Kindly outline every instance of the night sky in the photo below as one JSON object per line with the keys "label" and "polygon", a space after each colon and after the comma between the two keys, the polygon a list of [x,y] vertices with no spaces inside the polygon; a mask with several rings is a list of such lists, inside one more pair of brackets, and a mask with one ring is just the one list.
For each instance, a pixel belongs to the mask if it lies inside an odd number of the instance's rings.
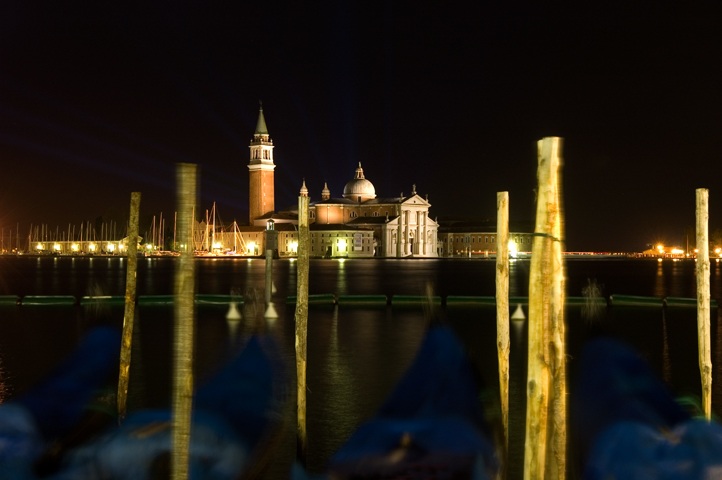
{"label": "night sky", "polygon": [[172,216],[175,203],[175,163],[189,162],[201,165],[201,209],[210,209],[215,200],[221,220],[247,222],[249,146],[261,101],[275,147],[277,210],[295,203],[304,177],[313,200],[319,200],[324,181],[338,197],[360,161],[380,197],[411,193],[413,183],[421,195],[429,194],[432,217],[469,216],[495,218],[496,192],[509,190],[511,221],[533,221],[536,179],[536,141],[547,135],[564,137],[563,185],[567,243],[569,251],[641,251],[654,242],[682,244],[685,227],[694,226],[695,188],[710,188],[710,230],[722,227],[722,189],[717,189],[722,142],[722,9],[710,1],[693,7],[687,2],[539,2],[327,2],[147,2],[139,7],[127,2],[2,2],[0,17],[0,226],[27,237],[30,223],[66,226],[98,218],[125,222],[131,191],[142,191],[141,233],[154,215]]}

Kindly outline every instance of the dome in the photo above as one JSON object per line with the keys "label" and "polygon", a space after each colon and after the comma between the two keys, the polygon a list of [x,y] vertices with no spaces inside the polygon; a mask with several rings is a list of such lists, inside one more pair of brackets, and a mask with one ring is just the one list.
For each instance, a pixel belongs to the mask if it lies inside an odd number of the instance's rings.
{"label": "dome", "polygon": [[356,201],[363,201],[375,198],[376,197],[374,185],[364,177],[363,170],[359,162],[359,166],[356,170],[355,178],[347,183],[344,188],[343,197]]}

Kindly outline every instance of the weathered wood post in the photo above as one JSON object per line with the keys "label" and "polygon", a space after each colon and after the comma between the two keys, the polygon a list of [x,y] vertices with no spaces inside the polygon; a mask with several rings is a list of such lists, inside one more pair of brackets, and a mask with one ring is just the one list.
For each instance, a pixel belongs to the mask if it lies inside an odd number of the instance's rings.
{"label": "weathered wood post", "polygon": [[273,286],[272,281],[273,257],[273,250],[267,249],[265,253],[265,294],[264,298],[265,302],[265,307],[268,307],[270,304],[272,296],[272,290]]}
{"label": "weathered wood post", "polygon": [[304,466],[306,461],[307,438],[306,419],[306,377],[307,343],[308,302],[309,274],[309,196],[299,196],[299,238],[297,268],[297,292],[295,316],[295,338],[297,381],[297,458]]}
{"label": "weathered wood post", "polygon": [[137,255],[139,212],[141,192],[131,192],[131,197],[127,252],[126,288],[124,317],[121,350],[119,379],[117,399],[118,421],[122,422],[125,418],[127,410],[127,398],[129,379],[129,374],[136,296],[137,264]]}
{"label": "weathered wood post", "polygon": [[551,398],[550,415],[552,420],[548,448],[546,478],[564,480],[566,473],[567,412],[566,403],[566,356],[565,333],[565,266],[563,258],[564,244],[564,222],[561,173],[562,161],[561,154],[562,138],[552,137],[549,141],[549,155],[555,157],[556,166],[552,170],[552,186],[554,190],[554,204],[550,207],[551,233],[553,237],[552,246],[551,266],[552,284],[550,316],[550,340]]}
{"label": "weathered wood post", "polygon": [[508,421],[509,403],[508,405],[510,340],[509,327],[509,228],[508,222],[509,218],[509,192],[497,192],[497,239],[496,274],[496,299],[497,321],[497,343],[500,389],[500,401],[506,451],[508,452]]}
{"label": "weathered wood post", "polygon": [[696,267],[697,289],[697,312],[699,363],[702,387],[702,399],[706,420],[711,420],[711,395],[712,373],[710,327],[710,272],[708,226],[709,215],[708,208],[709,193],[707,189],[696,189],[696,243],[698,248]]}
{"label": "weathered wood post", "polygon": [[174,291],[175,295],[174,364],[173,405],[173,428],[171,478],[175,480],[188,478],[188,463],[191,429],[192,398],[194,382],[193,376],[194,306],[194,297],[195,289],[192,229],[192,222],[197,190],[197,165],[181,163],[177,165],[177,195],[178,229],[180,244],[180,256],[176,263]]}
{"label": "weathered wood post", "polygon": [[565,478],[566,410],[565,362],[563,303],[563,266],[561,256],[562,232],[559,181],[561,139],[557,137],[548,137],[538,141],[538,191],[536,221],[530,274],[529,303],[529,328],[526,435],[525,442],[524,479],[528,480]]}

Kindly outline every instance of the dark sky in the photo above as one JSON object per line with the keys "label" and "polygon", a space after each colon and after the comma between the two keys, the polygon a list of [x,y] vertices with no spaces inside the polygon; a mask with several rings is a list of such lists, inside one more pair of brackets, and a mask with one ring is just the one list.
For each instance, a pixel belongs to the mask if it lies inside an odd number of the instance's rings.
{"label": "dark sky", "polygon": [[410,193],[413,185],[432,202],[431,217],[466,216],[495,217],[496,191],[510,191],[511,220],[533,221],[537,139],[550,135],[564,137],[563,185],[568,250],[639,251],[651,242],[681,243],[685,227],[694,225],[695,188],[710,188],[710,229],[722,228],[722,190],[716,189],[722,143],[722,11],[715,3],[603,2],[409,2],[405,4],[373,2],[148,2],[139,7],[127,2],[2,2],[0,17],[0,225],[26,236],[30,223],[66,226],[99,217],[125,219],[131,191],[142,191],[142,220],[175,210],[174,164],[187,161],[201,165],[201,209],[211,208],[214,201],[223,221],[247,221],[249,145],[262,99],[268,127],[275,144],[277,210],[295,203],[303,177],[314,201],[327,181],[333,196],[339,196],[359,161],[381,197]]}

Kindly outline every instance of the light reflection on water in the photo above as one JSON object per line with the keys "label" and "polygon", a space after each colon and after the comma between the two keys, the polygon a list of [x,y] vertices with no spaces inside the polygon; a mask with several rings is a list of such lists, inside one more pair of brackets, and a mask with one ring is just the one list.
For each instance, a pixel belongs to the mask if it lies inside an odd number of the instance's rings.
{"label": "light reflection on water", "polygon": [[659,297],[663,297],[666,290],[665,287],[664,277],[663,262],[658,262],[657,273],[655,278],[654,295],[652,296]]}

